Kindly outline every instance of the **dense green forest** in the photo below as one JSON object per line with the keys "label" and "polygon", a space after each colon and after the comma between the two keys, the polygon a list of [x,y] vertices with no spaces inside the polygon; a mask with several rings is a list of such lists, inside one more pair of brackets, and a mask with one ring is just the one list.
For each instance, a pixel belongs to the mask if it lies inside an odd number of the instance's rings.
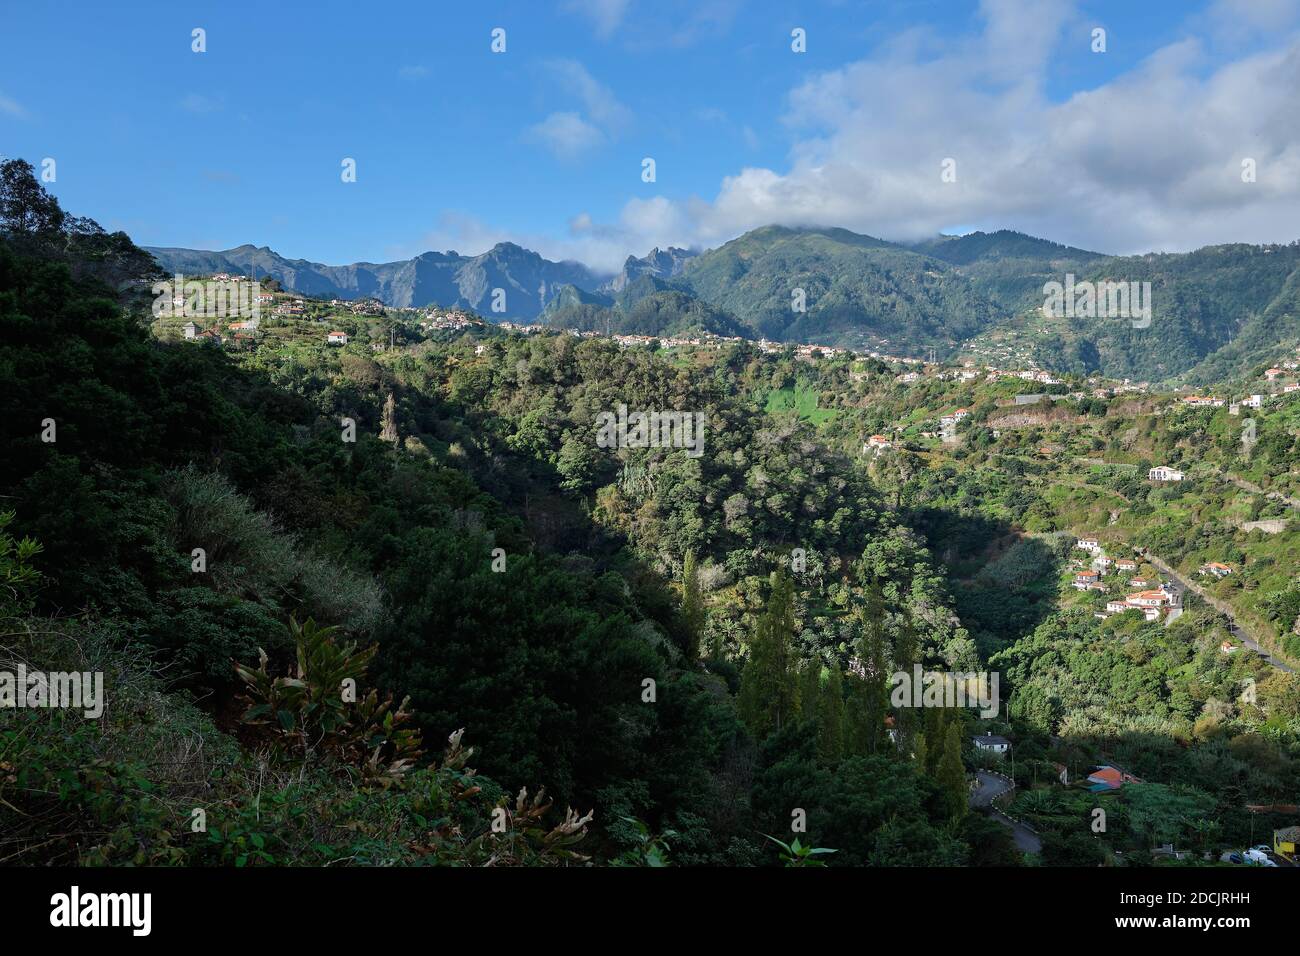
{"label": "dense green forest", "polygon": [[[1189,840],[1208,852],[1247,838],[1249,803],[1284,803],[1300,792],[1300,688],[1256,659],[1218,655],[1221,620],[1195,607],[1169,627],[1095,617],[1060,592],[1070,524],[1030,466],[979,443],[994,402],[972,392],[968,442],[948,460],[907,451],[866,461],[863,437],[933,417],[926,403],[968,398],[950,383],[902,394],[892,369],[876,361],[803,362],[740,342],[696,350],[620,349],[613,340],[564,334],[424,336],[390,316],[345,319],[350,344],[331,348],[311,320],[270,320],[254,342],[225,349],[186,341],[149,317],[153,262],[125,237],[67,217],[20,160],[3,166],[5,240],[0,245],[0,512],[0,578],[5,660],[38,669],[104,672],[108,705],[100,721],[56,709],[0,712],[0,852],[8,863],[280,865],[284,864],[894,866],[1148,862],[1156,844]],[[973,709],[895,706],[889,676],[917,666],[945,672],[1001,671],[1003,708],[986,720]],[[619,408],[689,411],[707,421],[701,456],[673,447],[601,447],[593,440],[600,414]],[[1119,825],[1104,840],[1088,829],[1088,792],[1055,787],[1056,765],[1079,768],[1128,761],[1144,782],[1124,789]],[[1012,774],[1021,788],[1014,811],[1043,833],[1042,853],[1022,853],[1003,824],[969,808],[970,774],[987,765]],[[976,749],[972,736],[993,732],[1015,742],[1014,767]],[[944,282],[917,275],[918,294],[945,296]],[[1260,690],[1247,704],[1232,689],[1248,676]],[[1219,829],[1198,831],[1187,821],[1209,813]],[[628,308],[653,309],[662,289]]]}

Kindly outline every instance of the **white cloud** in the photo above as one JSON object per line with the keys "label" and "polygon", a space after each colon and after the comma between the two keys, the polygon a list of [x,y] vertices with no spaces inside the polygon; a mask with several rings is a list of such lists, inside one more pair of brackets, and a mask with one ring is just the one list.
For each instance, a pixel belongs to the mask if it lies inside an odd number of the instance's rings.
{"label": "white cloud", "polygon": [[21,119],[27,116],[26,110],[15,100],[0,93],[0,113]]}
{"label": "white cloud", "polygon": [[621,103],[609,88],[598,81],[576,60],[558,59],[543,64],[547,74],[566,96],[578,101],[583,109],[552,112],[543,120],[525,130],[524,140],[543,144],[561,160],[574,160],[591,149],[613,139],[631,123],[632,112]]}
{"label": "white cloud", "polygon": [[[1296,122],[1295,94],[1300,88],[1300,34],[1276,32],[1268,45],[1226,61],[1203,16],[1189,23],[1185,36],[1156,51],[1122,75],[1061,101],[1047,93],[1053,58],[1068,43],[1087,43],[1089,21],[1077,18],[1071,5],[1047,0],[983,0],[979,31],[956,39],[919,29],[899,34],[869,58],[809,76],[788,95],[783,121],[794,139],[782,168],[744,167],[724,177],[713,197],[630,199],[610,222],[594,221],[585,213],[573,219],[566,237],[516,237],[550,256],[573,257],[606,269],[656,246],[713,246],[765,224],[840,226],[889,239],[920,239],[952,228],[1013,229],[1104,252],[1180,251],[1223,242],[1288,242],[1300,238],[1300,123]],[[578,114],[553,114],[555,129],[591,146],[596,135]],[[1258,182],[1241,182],[1244,159],[1256,161]],[[941,162],[956,160],[957,182],[941,181]],[[1290,6],[1265,0],[1278,17]]]}
{"label": "white cloud", "polygon": [[605,141],[601,131],[586,121],[577,112],[556,112],[549,115],[542,121],[525,130],[525,140],[541,143],[557,157],[563,160],[573,160]]}
{"label": "white cloud", "polygon": [[[811,76],[790,93],[785,122],[796,136],[786,169],[746,168],[724,178],[714,198],[675,202],[646,221],[640,201],[628,202],[620,222],[625,226],[645,225],[639,250],[655,244],[714,245],[763,224],[836,225],[895,240],[924,237],[959,223],[986,228],[1011,228],[1111,253],[1183,249],[1227,241],[1291,241],[1300,236],[1300,125],[1295,122],[1295,92],[1300,89],[1300,39],[1217,66],[1195,39],[1181,40],[1155,52],[1136,68],[1104,85],[1055,103],[1045,93],[1048,70],[1060,43],[1086,35],[1068,5],[1040,0],[983,0],[984,28],[975,36],[945,41],[920,30],[902,35],[872,58]],[[1258,182],[1241,182],[1241,161],[1249,157],[1258,163]],[[941,162],[956,160],[957,182],[941,182]]]}
{"label": "white cloud", "polygon": [[628,0],[568,0],[564,6],[566,10],[583,15],[593,23],[597,36],[607,38],[617,30],[626,15],[629,4]]}
{"label": "white cloud", "polygon": [[609,130],[616,130],[627,125],[631,119],[631,111],[619,101],[610,89],[595,79],[580,62],[569,59],[556,59],[548,62],[545,67],[566,93],[578,99],[589,117],[597,124]]}

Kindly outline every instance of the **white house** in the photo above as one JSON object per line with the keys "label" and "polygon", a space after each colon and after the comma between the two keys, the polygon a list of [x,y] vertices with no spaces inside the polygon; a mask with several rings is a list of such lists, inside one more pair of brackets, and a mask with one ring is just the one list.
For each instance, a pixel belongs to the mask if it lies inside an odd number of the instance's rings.
{"label": "white house", "polygon": [[1164,465],[1151,468],[1148,473],[1148,480],[1155,481],[1182,481],[1185,473]]}
{"label": "white house", "polygon": [[1246,398],[1242,399],[1240,404],[1246,407],[1258,409],[1263,405],[1263,396],[1259,394],[1252,394]]}
{"label": "white house", "polygon": [[346,345],[349,339],[347,333],[340,331],[330,331],[327,337],[327,343],[333,345]]}
{"label": "white house", "polygon": [[1137,562],[1132,559],[1118,559],[1115,563],[1117,571],[1126,572],[1136,571],[1138,566]]}
{"label": "white house", "polygon": [[1101,549],[1098,540],[1094,537],[1082,537],[1077,540],[1076,547],[1094,553],[1100,553]]}
{"label": "white house", "polygon": [[1209,574],[1219,578],[1224,577],[1233,573],[1233,569],[1228,565],[1217,562],[1211,562],[1201,566],[1200,573],[1205,574]]}
{"label": "white house", "polygon": [[1007,738],[989,733],[971,737],[976,749],[1002,754],[1004,754],[1011,749],[1011,743]]}
{"label": "white house", "polygon": [[198,331],[198,328],[194,322],[188,322],[183,327],[184,339],[191,340],[195,338]]}
{"label": "white house", "polygon": [[1170,603],[1170,595],[1161,589],[1138,592],[1128,595],[1126,600],[1129,605],[1136,607],[1162,607]]}
{"label": "white house", "polygon": [[871,435],[864,446],[864,453],[871,451],[877,452],[888,449],[892,447],[892,442],[886,437],[882,435]]}

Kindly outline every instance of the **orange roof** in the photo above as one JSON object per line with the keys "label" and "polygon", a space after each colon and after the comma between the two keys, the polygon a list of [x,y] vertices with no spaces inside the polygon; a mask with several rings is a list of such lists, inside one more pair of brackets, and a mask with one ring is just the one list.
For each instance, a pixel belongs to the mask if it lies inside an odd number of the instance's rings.
{"label": "orange roof", "polygon": [[1217,562],[1209,562],[1205,567],[1225,569],[1231,570],[1229,565]]}
{"label": "orange roof", "polygon": [[342,335],[346,335],[346,333],[341,331],[332,331],[328,333],[331,336]]}
{"label": "orange roof", "polygon": [[1117,769],[1108,766],[1099,769],[1093,773],[1089,775],[1087,779],[1094,782],[1105,783],[1113,787],[1119,787],[1123,782],[1123,778],[1121,773]]}

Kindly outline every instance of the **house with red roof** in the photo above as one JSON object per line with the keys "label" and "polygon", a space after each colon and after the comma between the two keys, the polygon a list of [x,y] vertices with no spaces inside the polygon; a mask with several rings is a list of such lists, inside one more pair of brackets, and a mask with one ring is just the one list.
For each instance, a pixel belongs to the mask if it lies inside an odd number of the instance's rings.
{"label": "house with red roof", "polygon": [[1099,766],[1086,778],[1091,792],[1105,792],[1119,789],[1126,783],[1141,783],[1139,779],[1112,766]]}

